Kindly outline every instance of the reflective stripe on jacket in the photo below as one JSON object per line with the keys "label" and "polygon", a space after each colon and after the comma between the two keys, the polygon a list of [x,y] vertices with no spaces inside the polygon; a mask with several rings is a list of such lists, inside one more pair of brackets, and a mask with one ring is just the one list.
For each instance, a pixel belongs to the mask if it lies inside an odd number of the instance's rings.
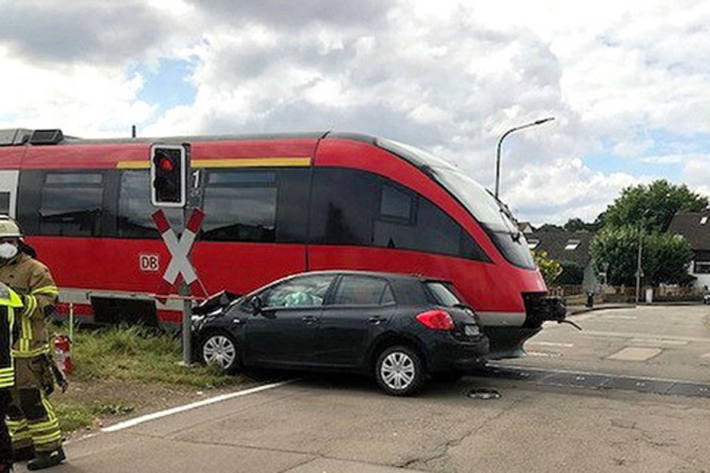
{"label": "reflective stripe on jacket", "polygon": [[0,389],[14,386],[14,361],[11,352],[11,348],[13,341],[13,331],[15,320],[15,309],[22,307],[22,302],[20,296],[10,289],[4,287],[0,289]]}

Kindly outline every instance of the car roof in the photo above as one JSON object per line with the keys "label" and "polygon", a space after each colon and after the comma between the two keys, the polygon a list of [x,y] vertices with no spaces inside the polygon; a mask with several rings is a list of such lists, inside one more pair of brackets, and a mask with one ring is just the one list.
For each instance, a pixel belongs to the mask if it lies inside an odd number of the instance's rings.
{"label": "car roof", "polygon": [[301,276],[316,275],[322,274],[366,276],[386,278],[387,279],[393,280],[397,279],[404,280],[430,282],[442,282],[447,283],[451,282],[444,279],[428,277],[420,274],[409,274],[378,271],[350,270],[320,270],[316,271],[310,271],[298,273],[287,277],[288,278]]}

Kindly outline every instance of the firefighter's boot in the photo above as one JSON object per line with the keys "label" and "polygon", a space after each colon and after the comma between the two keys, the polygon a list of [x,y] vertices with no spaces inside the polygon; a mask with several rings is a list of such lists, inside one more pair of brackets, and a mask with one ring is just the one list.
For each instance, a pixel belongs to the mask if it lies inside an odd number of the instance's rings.
{"label": "firefighter's boot", "polygon": [[28,462],[27,467],[31,471],[43,469],[58,465],[66,458],[62,447],[59,447],[58,449],[46,452],[37,452],[36,458]]}

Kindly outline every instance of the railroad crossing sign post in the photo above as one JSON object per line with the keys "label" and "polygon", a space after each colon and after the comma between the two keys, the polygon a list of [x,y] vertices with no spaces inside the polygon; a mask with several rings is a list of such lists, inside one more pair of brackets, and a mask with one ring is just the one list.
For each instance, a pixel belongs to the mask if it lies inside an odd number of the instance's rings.
{"label": "railroad crossing sign post", "polygon": [[179,275],[183,277],[178,292],[183,299],[182,330],[183,364],[190,366],[192,359],[192,350],[191,329],[192,307],[190,297],[199,286],[199,281],[190,260],[191,250],[205,214],[197,208],[199,203],[199,187],[197,177],[192,174],[190,163],[190,145],[186,143],[181,145],[154,145],[151,149],[151,183],[152,189],[151,198],[154,205],[161,207],[183,207],[183,231],[178,240],[162,209],[155,212],[153,218],[171,256],[171,260],[163,275],[164,287],[173,287]]}

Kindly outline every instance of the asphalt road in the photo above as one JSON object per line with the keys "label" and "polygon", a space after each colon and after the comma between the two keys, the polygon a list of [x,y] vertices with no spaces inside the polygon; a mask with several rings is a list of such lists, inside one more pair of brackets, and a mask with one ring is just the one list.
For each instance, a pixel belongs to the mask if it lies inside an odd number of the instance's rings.
{"label": "asphalt road", "polygon": [[[538,384],[533,382],[486,377],[467,377],[455,383],[431,383],[419,397],[399,399],[383,395],[368,381],[347,376],[310,376],[288,385],[161,418],[116,432],[73,441],[65,447],[70,461],[53,472],[148,472],[217,471],[273,473],[348,472],[398,472],[417,471],[450,472],[661,472],[686,473],[710,472],[710,398],[654,394],[615,389],[593,389]],[[655,307],[594,312],[576,317],[585,330],[579,333],[569,326],[551,325],[527,346],[532,355],[524,360],[510,360],[506,365],[683,380],[710,384],[710,307]],[[503,396],[494,400],[469,399],[468,391],[482,387],[496,388]]]}

